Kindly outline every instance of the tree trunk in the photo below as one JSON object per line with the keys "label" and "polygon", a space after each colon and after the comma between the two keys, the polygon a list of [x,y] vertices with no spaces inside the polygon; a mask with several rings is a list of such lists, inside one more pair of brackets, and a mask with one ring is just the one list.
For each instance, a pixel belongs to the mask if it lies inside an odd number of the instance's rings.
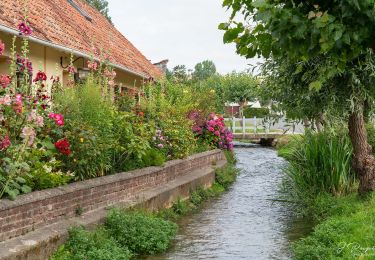
{"label": "tree trunk", "polygon": [[362,196],[370,191],[375,190],[375,158],[372,154],[372,147],[368,144],[363,112],[353,112],[350,116],[348,125],[349,129],[349,133],[353,147],[353,155],[352,166],[354,171],[357,175],[360,181],[359,188],[359,192]]}

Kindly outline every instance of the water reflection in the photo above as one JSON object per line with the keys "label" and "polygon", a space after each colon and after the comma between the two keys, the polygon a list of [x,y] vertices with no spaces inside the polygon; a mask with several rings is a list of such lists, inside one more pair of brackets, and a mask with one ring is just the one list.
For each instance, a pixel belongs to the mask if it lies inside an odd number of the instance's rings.
{"label": "water reflection", "polygon": [[181,220],[179,233],[172,249],[164,255],[146,258],[151,260],[158,259],[257,259],[291,259],[287,232],[291,230],[289,238],[295,239],[300,236],[300,232],[306,232],[306,224],[303,220],[292,230],[289,225],[296,223],[290,219],[290,210],[284,205],[274,201],[278,196],[277,191],[282,178],[282,170],[286,163],[283,159],[279,158],[274,150],[255,146],[248,148],[238,148],[235,152],[238,159],[238,166],[242,171],[235,185],[224,195],[205,204],[199,212]]}

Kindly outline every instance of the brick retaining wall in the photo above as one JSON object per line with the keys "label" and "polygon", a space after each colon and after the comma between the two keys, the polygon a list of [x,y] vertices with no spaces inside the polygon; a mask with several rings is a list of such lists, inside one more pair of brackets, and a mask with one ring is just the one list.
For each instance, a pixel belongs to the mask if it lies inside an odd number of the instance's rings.
{"label": "brick retaining wall", "polygon": [[11,238],[20,236],[37,229],[57,222],[63,219],[74,217],[78,209],[82,209],[84,213],[133,199],[140,192],[144,190],[163,185],[174,180],[178,177],[188,173],[214,164],[219,161],[224,160],[224,155],[219,149],[194,155],[184,160],[176,160],[168,162],[164,167],[151,167],[118,174],[75,183],[65,186],[53,189],[35,192],[17,197],[16,201],[4,200],[0,200],[0,241],[4,241]]}

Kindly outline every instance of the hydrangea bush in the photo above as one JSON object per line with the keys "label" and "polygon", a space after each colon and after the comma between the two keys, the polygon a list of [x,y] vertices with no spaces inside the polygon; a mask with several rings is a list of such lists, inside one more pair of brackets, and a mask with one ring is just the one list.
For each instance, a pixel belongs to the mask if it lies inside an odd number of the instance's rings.
{"label": "hydrangea bush", "polygon": [[198,141],[211,146],[222,149],[232,151],[233,149],[233,134],[225,127],[224,118],[214,113],[212,113],[208,118],[205,123],[201,125],[197,124],[193,125],[193,130],[197,137]]}

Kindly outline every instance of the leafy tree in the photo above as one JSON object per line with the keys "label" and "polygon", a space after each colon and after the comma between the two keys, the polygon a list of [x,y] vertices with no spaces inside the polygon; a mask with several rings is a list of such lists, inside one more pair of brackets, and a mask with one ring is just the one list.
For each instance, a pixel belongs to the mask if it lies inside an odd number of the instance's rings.
{"label": "leafy tree", "polygon": [[173,68],[171,73],[172,75],[172,79],[177,82],[186,82],[188,80],[188,76],[187,69],[185,65],[178,65]]}
{"label": "leafy tree", "polygon": [[257,94],[258,82],[253,76],[249,74],[244,72],[240,73],[233,72],[233,73],[227,75],[223,77],[224,90],[225,96],[225,102],[234,102],[240,104],[240,110],[241,116],[243,113],[243,108],[249,103],[247,102],[252,102],[256,100]]}
{"label": "leafy tree", "polygon": [[[307,95],[307,90],[313,92],[323,91],[328,97],[323,106],[332,104],[332,99],[338,105],[337,109],[343,111],[347,117],[349,133],[353,147],[353,168],[360,180],[359,191],[362,194],[375,190],[375,158],[371,153],[372,148],[368,143],[364,120],[365,103],[371,109],[374,102],[375,64],[373,49],[375,42],[375,0],[360,1],[356,0],[335,0],[331,1],[317,0],[313,2],[299,0],[295,1],[281,0],[225,0],[223,5],[233,11],[229,22],[221,24],[219,28],[226,31],[224,35],[224,41],[228,43],[235,42],[237,46],[237,52],[248,58],[256,56],[283,60],[295,66],[294,73],[299,74],[304,84],[291,85],[292,92],[298,88],[303,88],[301,97]],[[303,63],[313,63],[322,58],[315,68],[315,75],[303,69]],[[239,17],[245,21],[233,21]]]}
{"label": "leafy tree", "polygon": [[194,80],[199,81],[205,80],[216,74],[216,67],[213,61],[207,60],[204,61],[197,64],[196,63],[195,69],[193,75]]}
{"label": "leafy tree", "polygon": [[108,21],[112,23],[112,20],[110,16],[109,17],[109,12],[108,1],[106,0],[87,0],[87,1],[90,5],[94,7],[104,16],[108,19]]}

